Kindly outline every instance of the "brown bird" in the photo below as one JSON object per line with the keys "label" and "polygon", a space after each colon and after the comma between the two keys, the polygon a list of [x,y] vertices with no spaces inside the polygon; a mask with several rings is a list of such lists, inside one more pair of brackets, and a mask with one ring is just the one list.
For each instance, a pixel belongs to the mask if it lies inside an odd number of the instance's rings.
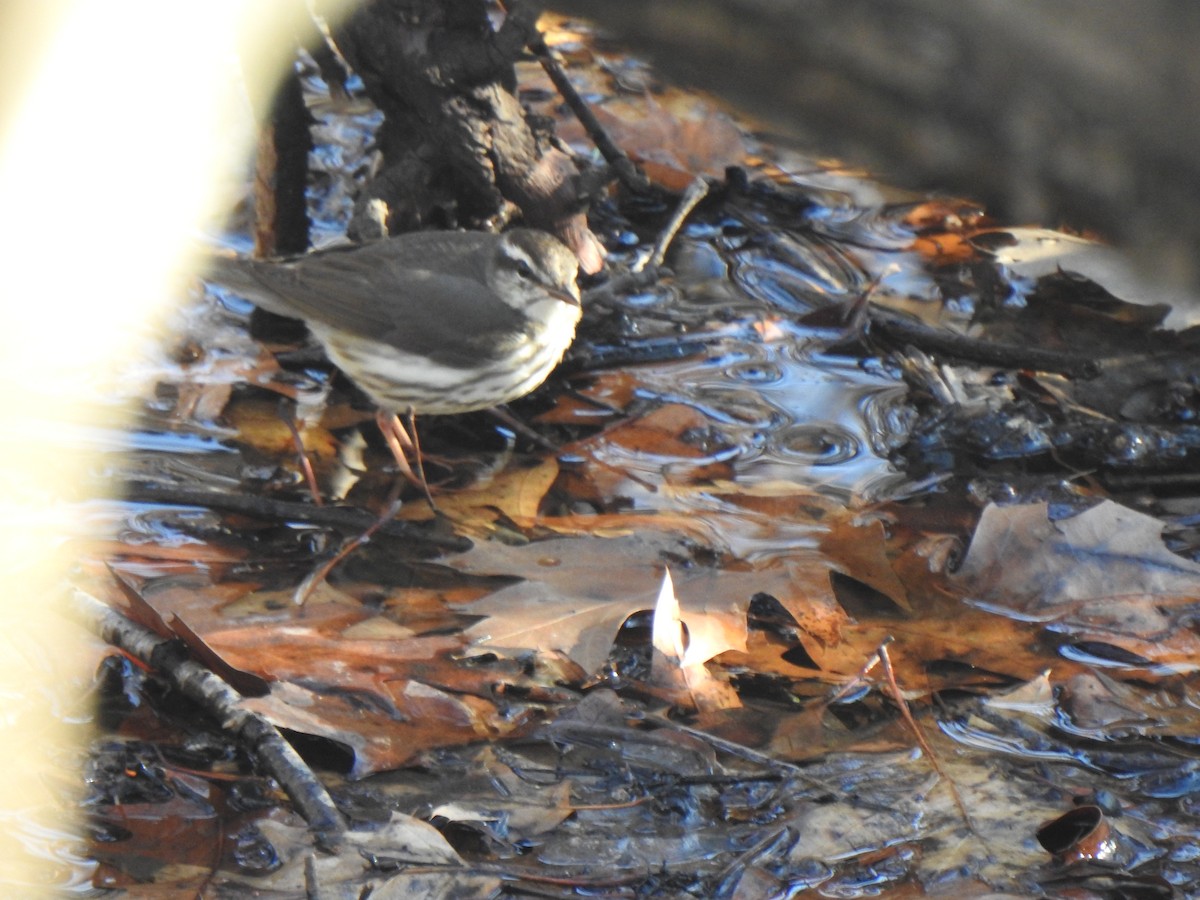
{"label": "brown bird", "polygon": [[500,235],[476,232],[415,232],[360,246],[319,251],[291,261],[267,262],[236,258],[215,259],[210,277],[270,312],[303,320],[331,358],[379,407],[377,422],[402,472],[421,486],[433,505],[422,471],[419,478],[407,462],[406,451],[413,451],[420,471],[414,424],[415,415],[448,415],[487,409],[520,398],[542,384],[572,342],[581,313],[577,258],[564,244],[545,232],[515,228]]}

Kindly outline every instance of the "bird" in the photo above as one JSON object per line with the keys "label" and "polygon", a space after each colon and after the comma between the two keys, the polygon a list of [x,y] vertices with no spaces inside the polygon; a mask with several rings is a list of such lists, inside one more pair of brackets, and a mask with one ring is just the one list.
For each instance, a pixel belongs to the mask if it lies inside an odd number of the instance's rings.
{"label": "bird", "polygon": [[[492,408],[522,397],[543,383],[572,342],[582,313],[576,254],[548,232],[516,227],[504,232],[426,231],[407,233],[367,244],[316,251],[291,260],[266,261],[224,256],[211,260],[207,277],[269,312],[302,320],[330,358],[379,408],[375,419],[402,473],[421,487],[432,508],[436,509],[423,473],[415,429],[416,415],[451,415]],[[407,463],[407,452],[415,454],[418,473]]]}

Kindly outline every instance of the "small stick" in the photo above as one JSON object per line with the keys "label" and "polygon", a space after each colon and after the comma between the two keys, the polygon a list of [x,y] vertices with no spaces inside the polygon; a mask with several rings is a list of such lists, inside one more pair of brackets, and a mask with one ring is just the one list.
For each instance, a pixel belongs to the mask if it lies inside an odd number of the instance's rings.
{"label": "small stick", "polygon": [[488,414],[504,426],[534,443],[543,449],[556,454],[561,448],[544,436],[522,421],[505,406],[497,406],[487,410]]}
{"label": "small stick", "polygon": [[387,508],[366,530],[347,542],[330,559],[313,570],[296,589],[293,595],[293,602],[299,606],[304,605],[314,589],[326,579],[332,569],[357,549],[366,544],[387,522],[391,521],[403,506],[403,502],[398,496],[402,481],[398,478],[390,496]]}
{"label": "small stick", "polygon": [[650,191],[650,182],[625,153],[613,141],[588,105],[574,88],[555,52],[549,48],[542,33],[536,29],[528,44],[554,85],[614,173],[631,191],[641,194]]}
{"label": "small stick", "polygon": [[671,219],[661,232],[651,253],[646,259],[638,261],[631,269],[635,274],[643,271],[648,267],[656,268],[661,266],[667,251],[686,218],[709,192],[709,184],[703,177],[697,176],[688,185]]}
{"label": "small stick", "polygon": [[944,331],[907,319],[903,315],[872,305],[869,311],[871,332],[896,344],[911,344],[929,352],[986,365],[994,365],[1006,368],[1029,369],[1052,372],[1074,377],[1091,378],[1100,372],[1102,364],[1096,359],[1075,353],[1055,351],[1037,347],[996,342]]}
{"label": "small stick", "polygon": [[677,731],[690,736],[710,745],[715,749],[750,762],[756,763],[775,772],[780,772],[822,789],[829,789],[827,785],[805,772],[800,766],[776,758],[747,746],[677,722],[659,720],[658,728]]}
{"label": "small stick", "polygon": [[970,832],[978,836],[977,831],[954,781],[945,772],[932,748],[928,743],[922,730],[912,714],[911,710],[900,689],[886,647],[894,638],[888,637],[879,647],[877,653],[889,691],[897,704],[906,723],[913,733],[922,751],[939,777],[946,783],[963,820]]}
{"label": "small stick", "polygon": [[243,708],[240,695],[224,680],[189,658],[178,642],[159,637],[84,591],[76,590],[69,597],[71,612],[102,639],[157,671],[179,692],[204,708],[227,730],[248,746],[261,769],[275,779],[310,826],[320,846],[332,848],[339,843],[346,829],[345,823],[325,788],[295,750],[266,719]]}
{"label": "small stick", "polygon": [[711,882],[716,885],[723,885],[731,879],[734,874],[742,872],[751,864],[774,849],[781,841],[794,840],[797,835],[789,825],[769,831],[765,836],[739,855],[716,875]]}
{"label": "small stick", "polygon": [[825,706],[831,705],[850,695],[858,686],[867,683],[866,677],[880,661],[880,656],[878,652],[869,657],[856,675],[836,690],[833,695],[824,701]]}
{"label": "small stick", "polygon": [[[346,532],[357,532],[369,527],[377,520],[377,516],[360,508],[344,506],[315,507],[311,504],[256,496],[223,493],[202,489],[134,483],[124,486],[120,499],[135,503],[152,503],[181,506],[192,506],[253,517],[269,521],[277,520],[303,522]],[[378,533],[404,538],[415,544],[422,544],[460,553],[470,546],[469,540],[459,537],[432,534],[418,524],[400,521],[389,521],[377,529]]]}

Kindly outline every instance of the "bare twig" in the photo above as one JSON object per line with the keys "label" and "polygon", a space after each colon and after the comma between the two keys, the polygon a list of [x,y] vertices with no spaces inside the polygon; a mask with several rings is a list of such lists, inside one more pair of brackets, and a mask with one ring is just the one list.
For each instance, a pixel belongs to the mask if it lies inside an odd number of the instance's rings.
{"label": "bare twig", "polygon": [[243,708],[239,694],[222,679],[189,658],[179,642],[164,639],[135,623],[86,592],[75,590],[70,597],[70,610],[88,627],[107,642],[130,654],[162,675],[183,695],[204,708],[226,729],[247,745],[260,768],[279,783],[297,810],[308,823],[319,845],[326,849],[336,847],[344,834],[346,825],[325,788],[292,747],[266,719]]}
{"label": "bare twig", "polygon": [[1007,368],[1030,369],[1086,378],[1095,376],[1100,371],[1100,363],[1093,358],[1077,354],[1061,352],[1035,347],[982,340],[923,325],[897,313],[872,305],[869,311],[871,333],[879,336],[894,344],[910,344],[930,352],[962,360]]}
{"label": "bare twig", "polygon": [[783,841],[794,841],[796,836],[791,827],[785,827],[770,831],[762,838],[738,856],[716,875],[712,882],[717,885],[723,885],[731,880],[735,874],[739,876],[747,867],[758,859],[775,849]]}
{"label": "bare twig", "polygon": [[905,722],[913,733],[921,749],[935,771],[947,786],[951,793],[962,818],[971,834],[979,835],[977,831],[954,781],[943,769],[937,756],[928,742],[922,730],[912,714],[911,710],[898,684],[887,650],[887,645],[893,640],[889,637],[880,646],[877,652],[878,658],[882,667],[888,689],[897,705]]}
{"label": "bare twig", "polygon": [[636,263],[632,268],[633,273],[639,273],[648,268],[652,269],[661,266],[667,251],[686,218],[708,193],[710,184],[702,177],[698,176],[690,182],[672,216],[661,232],[651,253],[647,258]]}
{"label": "bare twig", "polygon": [[330,571],[353,552],[370,541],[374,534],[392,520],[399,511],[403,504],[397,495],[402,482],[397,478],[397,484],[393,491],[386,509],[367,529],[344,544],[330,559],[313,570],[295,590],[293,600],[296,605],[303,605],[313,590],[326,579]]}
{"label": "bare twig", "polygon": [[868,658],[855,676],[839,687],[824,703],[827,706],[837,703],[849,696],[862,685],[868,685],[866,677],[880,661],[880,656],[878,652]]}
{"label": "bare twig", "polygon": [[505,427],[536,444],[543,449],[556,454],[562,449],[560,447],[522,421],[505,406],[496,406],[486,412]]}
{"label": "bare twig", "polygon": [[659,727],[684,733],[705,743],[722,752],[763,766],[773,771],[780,772],[823,790],[828,790],[830,786],[813,777],[799,766],[771,756],[744,745],[677,722],[660,721]]}
{"label": "bare twig", "polygon": [[[303,522],[347,532],[361,532],[377,521],[377,516],[363,509],[345,506],[316,507],[307,503],[284,501],[250,495],[222,493],[210,490],[134,483],[123,487],[123,500],[137,502],[199,507],[250,516],[269,521],[281,520]],[[376,533],[405,538],[415,544],[423,544],[452,552],[461,552],[471,545],[466,538],[433,534],[424,527],[413,523],[391,520],[380,526]]]}
{"label": "bare twig", "polygon": [[629,189],[637,193],[646,193],[650,188],[650,182],[625,153],[613,141],[590,108],[573,86],[556,54],[546,44],[544,35],[536,30],[528,45],[559,92],[615,174]]}

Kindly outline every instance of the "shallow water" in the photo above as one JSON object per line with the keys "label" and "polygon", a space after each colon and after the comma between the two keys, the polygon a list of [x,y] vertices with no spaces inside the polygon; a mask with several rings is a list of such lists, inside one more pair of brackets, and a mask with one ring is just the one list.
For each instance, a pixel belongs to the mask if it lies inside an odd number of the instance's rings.
{"label": "shallow water", "polygon": [[[613,534],[637,519],[686,525],[710,543],[680,561],[696,574],[750,576],[720,583],[719,598],[735,604],[757,591],[790,589],[792,569],[768,583],[773,568],[819,558],[831,529],[828,513],[915,491],[893,454],[907,439],[915,419],[900,375],[835,315],[870,289],[873,300],[929,322],[960,328],[973,308],[970,294],[947,296],[914,246],[910,201],[865,180],[804,165],[778,163],[751,175],[772,185],[772,198],[749,196],[694,215],[674,245],[662,278],[591,308],[565,372],[571,388],[613,408],[583,404],[541,429],[571,446],[555,454],[518,441],[476,439],[498,427],[479,416],[430,425],[438,449],[467,458],[468,475],[446,489],[446,497],[512,474],[553,468],[554,494],[581,483],[595,492],[553,499],[575,516],[549,513],[535,502],[511,535],[515,547],[561,530],[606,541],[610,532],[578,524],[613,512]],[[283,689],[306,685],[319,645],[340,673],[405,672],[394,651],[408,640],[385,631],[377,656],[350,657],[362,647],[337,629],[370,618],[451,644],[463,625],[443,609],[442,589],[462,573],[416,569],[404,541],[377,540],[351,557],[326,609],[296,606],[289,590],[341,536],[291,522],[248,526],[245,518],[163,503],[80,506],[93,521],[108,521],[124,544],[117,568],[142,579],[146,599],[220,632],[252,662],[274,641],[303,675],[280,675]],[[103,435],[104,450],[122,442],[131,452],[105,472],[111,480],[308,500],[287,430],[236,417],[251,406],[278,420],[263,384],[280,382],[305,401],[303,419],[333,418],[307,439],[315,457],[345,449],[369,414],[348,415],[344,380],[310,357],[280,374],[247,332],[247,307],[216,290],[194,295],[181,320],[191,353],[164,352],[136,370],[147,386],[141,423],[118,441]],[[939,752],[963,767],[952,778],[985,792],[1011,789],[996,805],[997,829],[1009,835],[1015,809],[1051,807],[1069,792],[1082,797],[1099,771],[1141,778],[1131,800],[1185,798],[1196,782],[1191,763],[1157,754],[1135,769],[1115,752],[1098,762],[1094,753],[1062,738],[1063,716],[1049,701],[1036,721],[983,724],[942,710]],[[727,671],[748,704],[725,724],[783,724],[809,700],[824,703],[831,681],[857,669],[887,634],[898,633],[897,658],[906,650],[905,685],[923,683],[925,663],[972,672],[979,650],[959,615],[919,621],[930,610],[896,603],[879,615],[865,605],[829,648],[860,626],[871,634],[817,678],[792,623],[772,636],[771,653]],[[804,718],[767,750],[784,759],[823,760],[847,803],[832,807],[826,793],[797,824],[811,827],[819,811],[860,812],[852,758],[836,751],[859,739],[871,748],[906,747],[907,761],[863,755],[873,797],[886,796],[898,769],[913,769],[899,791],[916,806],[938,781],[874,682],[840,697],[828,730]],[[924,864],[911,846],[938,851],[936,830],[924,806],[901,815],[869,841],[838,843],[819,860],[807,858],[815,828],[776,860],[794,894],[823,883],[824,896],[873,896],[909,878]],[[595,861],[604,852],[643,868],[657,852],[692,861],[743,848],[754,829],[713,828],[669,843],[661,837],[680,824],[669,809],[644,805],[646,841],[631,841],[623,811],[610,844],[597,848],[588,810],[569,824],[580,844],[543,839],[542,860]],[[367,163],[371,118],[336,122],[344,110],[323,106],[313,203],[318,243],[344,229],[354,173]],[[344,735],[393,733],[410,724],[389,705],[402,701],[370,684]],[[618,227],[612,259],[619,264],[647,245],[655,221]],[[187,569],[183,552],[212,540],[250,556]],[[672,431],[629,433],[672,405],[694,415]],[[922,626],[963,635],[963,644],[920,643]],[[307,694],[317,715],[340,694],[326,684]],[[539,412],[564,395],[554,382],[524,407]],[[479,508],[509,513],[508,497],[480,490]],[[1172,811],[1177,836],[1195,832],[1191,806]],[[377,477],[355,501],[367,505],[386,493],[389,478]],[[1039,662],[1061,666],[1069,654],[1047,646]],[[1013,869],[1042,857],[1027,839]],[[466,610],[483,589],[473,583],[453,614]],[[545,572],[500,568],[534,585]],[[1013,644],[1032,656],[1037,630]],[[229,246],[246,246],[247,234],[235,230],[224,238]],[[579,579],[602,581],[607,573],[599,563]],[[439,683],[417,666],[412,684]],[[759,506],[746,497],[805,501]],[[361,573],[372,566],[388,574],[375,583]],[[942,792],[940,819],[957,817]],[[546,678],[547,693],[576,682]],[[927,578],[935,566],[922,555],[917,571]],[[573,696],[538,713],[573,708]],[[843,743],[811,747],[834,731]],[[377,446],[364,468],[384,466]],[[502,540],[478,541],[505,553]],[[745,732],[748,746],[767,735]],[[980,689],[963,674],[964,692]],[[419,775],[398,769],[396,781]],[[829,828],[842,841],[841,820]]]}

